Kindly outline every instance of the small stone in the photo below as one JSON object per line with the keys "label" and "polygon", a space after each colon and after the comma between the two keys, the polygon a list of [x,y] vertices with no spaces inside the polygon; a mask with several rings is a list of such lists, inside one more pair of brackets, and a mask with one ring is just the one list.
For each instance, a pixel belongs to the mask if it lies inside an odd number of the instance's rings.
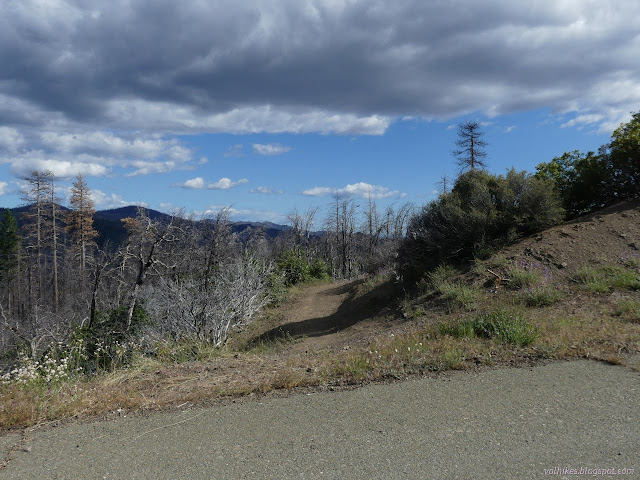
{"label": "small stone", "polygon": [[568,267],[568,264],[565,262],[560,262],[562,263],[557,263],[556,266],[559,269],[563,269]]}
{"label": "small stone", "polygon": [[634,250],[640,250],[640,247],[639,247],[637,242],[633,242],[628,244],[628,246]]}

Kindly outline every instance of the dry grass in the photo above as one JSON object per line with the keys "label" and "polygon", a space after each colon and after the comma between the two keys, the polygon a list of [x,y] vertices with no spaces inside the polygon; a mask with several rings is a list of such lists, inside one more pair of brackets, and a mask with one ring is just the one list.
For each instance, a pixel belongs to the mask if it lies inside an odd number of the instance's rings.
{"label": "dry grass", "polygon": [[[131,368],[89,378],[73,378],[52,386],[7,384],[0,385],[0,428],[4,430],[72,418],[87,418],[133,411],[166,409],[187,403],[203,404],[230,397],[264,394],[274,391],[322,385],[348,384],[425,374],[453,369],[468,369],[486,366],[531,364],[542,359],[594,358],[614,364],[625,364],[629,354],[640,354],[640,291],[611,285],[611,293],[592,293],[581,284],[563,286],[563,295],[552,302],[534,302],[535,308],[528,307],[521,289],[485,289],[473,284],[475,309],[471,312],[461,301],[457,307],[441,308],[442,303],[436,296],[431,303],[422,298],[416,306],[407,303],[406,308],[422,309],[420,318],[408,321],[400,328],[401,320],[391,329],[380,328],[378,336],[365,346],[346,349],[299,350],[288,340],[247,348],[247,332],[224,351],[213,355],[203,349],[199,360],[177,363],[188,348],[183,344],[178,354],[167,353],[164,361],[143,358]],[[529,342],[507,341],[501,335],[465,334],[466,330],[450,327],[468,322],[475,328],[479,318],[491,318],[491,311],[515,312],[523,325],[532,328],[536,335]],[[270,310],[266,321],[275,325],[279,318],[277,310]]]}

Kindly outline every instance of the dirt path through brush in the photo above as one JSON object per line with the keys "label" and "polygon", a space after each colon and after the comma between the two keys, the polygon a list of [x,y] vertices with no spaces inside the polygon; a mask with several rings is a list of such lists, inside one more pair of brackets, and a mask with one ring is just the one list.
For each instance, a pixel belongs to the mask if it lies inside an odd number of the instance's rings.
{"label": "dirt path through brush", "polygon": [[281,314],[268,329],[258,336],[254,341],[289,338],[297,341],[290,350],[292,354],[306,351],[313,352],[329,348],[333,350],[342,349],[351,344],[367,342],[374,334],[379,334],[381,325],[396,317],[393,312],[393,292],[390,284],[384,284],[371,288],[366,287],[364,279],[346,282],[308,286],[303,288],[295,299],[281,310]]}

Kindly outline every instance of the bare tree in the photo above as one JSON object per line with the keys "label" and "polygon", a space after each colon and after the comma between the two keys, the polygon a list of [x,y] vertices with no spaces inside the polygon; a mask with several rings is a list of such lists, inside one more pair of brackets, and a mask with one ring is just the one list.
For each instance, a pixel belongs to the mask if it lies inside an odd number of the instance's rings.
{"label": "bare tree", "polygon": [[33,264],[30,265],[29,286],[29,303],[33,303],[33,283],[35,283],[38,299],[42,295],[43,277],[43,262],[45,243],[45,234],[48,223],[46,214],[47,204],[50,194],[52,173],[49,171],[42,172],[35,170],[22,178],[27,184],[25,189],[22,194],[22,199],[26,202],[31,205],[30,210],[23,215],[27,220],[26,227],[27,252],[35,257],[35,282],[32,280],[33,276],[31,273],[33,268]]}
{"label": "bare tree", "polygon": [[451,190],[451,186],[452,182],[449,176],[445,174],[441,178],[435,185],[438,190],[441,194],[447,194]]}
{"label": "bare tree", "polygon": [[287,216],[287,219],[291,228],[290,231],[290,235],[292,238],[294,247],[304,247],[308,246],[311,232],[318,209],[317,207],[310,207],[303,213],[299,213],[297,209],[292,210]]}
{"label": "bare tree", "polygon": [[481,124],[476,121],[466,121],[458,125],[458,140],[456,140],[457,149],[452,152],[456,159],[456,163],[460,166],[461,172],[469,169],[474,170],[477,168],[486,168],[486,164],[484,161],[487,155],[484,149],[488,144],[481,138],[485,135],[481,130]]}
{"label": "bare tree", "polygon": [[326,220],[327,230],[332,232],[333,243],[332,254],[332,261],[335,270],[339,270],[339,274],[344,278],[350,278],[354,272],[355,268],[353,254],[354,242],[354,238],[356,231],[356,211],[358,206],[352,199],[342,200],[340,196],[336,195]]}
{"label": "bare tree", "polygon": [[49,176],[50,186],[49,190],[48,207],[50,208],[51,220],[51,247],[52,251],[53,283],[53,304],[54,312],[58,312],[59,306],[59,289],[58,266],[58,240],[59,240],[58,211],[60,200],[56,194],[55,185],[55,178],[52,172],[48,172]]}
{"label": "bare tree", "polygon": [[169,269],[173,267],[163,261],[162,248],[180,240],[179,218],[173,215],[167,223],[152,220],[146,213],[144,209],[140,207],[136,218],[129,218],[122,220],[129,232],[129,241],[133,246],[127,253],[134,261],[136,274],[129,297],[126,318],[126,331],[131,328],[134,311],[137,306],[140,288],[145,282],[149,273],[158,273],[158,267]]}
{"label": "bare tree", "polygon": [[91,247],[96,247],[95,239],[98,235],[93,226],[93,216],[95,212],[94,204],[91,198],[91,192],[86,182],[81,174],[78,174],[71,189],[70,210],[68,216],[68,228],[71,233],[71,238],[75,248],[79,251],[82,282],[84,286],[86,279],[87,250]]}

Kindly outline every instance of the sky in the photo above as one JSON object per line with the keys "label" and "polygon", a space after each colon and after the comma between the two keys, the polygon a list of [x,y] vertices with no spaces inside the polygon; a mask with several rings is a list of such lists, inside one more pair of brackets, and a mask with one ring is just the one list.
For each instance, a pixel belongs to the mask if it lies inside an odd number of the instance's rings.
{"label": "sky", "polygon": [[98,210],[140,204],[169,213],[177,208],[200,215],[231,207],[234,220],[284,222],[289,211],[328,206],[336,195],[364,203],[370,196],[382,206],[412,202],[420,206],[437,197],[436,183],[445,175],[454,178],[459,171],[452,156],[459,122],[479,121],[485,134],[488,170],[500,174],[511,168],[535,172],[535,166],[571,150],[591,151],[608,142],[614,129],[640,109],[640,3],[636,0],[433,0],[232,0],[0,0],[0,207],[21,206],[22,176],[34,170],[52,170],[61,196],[68,198],[70,184],[79,172],[86,178]]}

